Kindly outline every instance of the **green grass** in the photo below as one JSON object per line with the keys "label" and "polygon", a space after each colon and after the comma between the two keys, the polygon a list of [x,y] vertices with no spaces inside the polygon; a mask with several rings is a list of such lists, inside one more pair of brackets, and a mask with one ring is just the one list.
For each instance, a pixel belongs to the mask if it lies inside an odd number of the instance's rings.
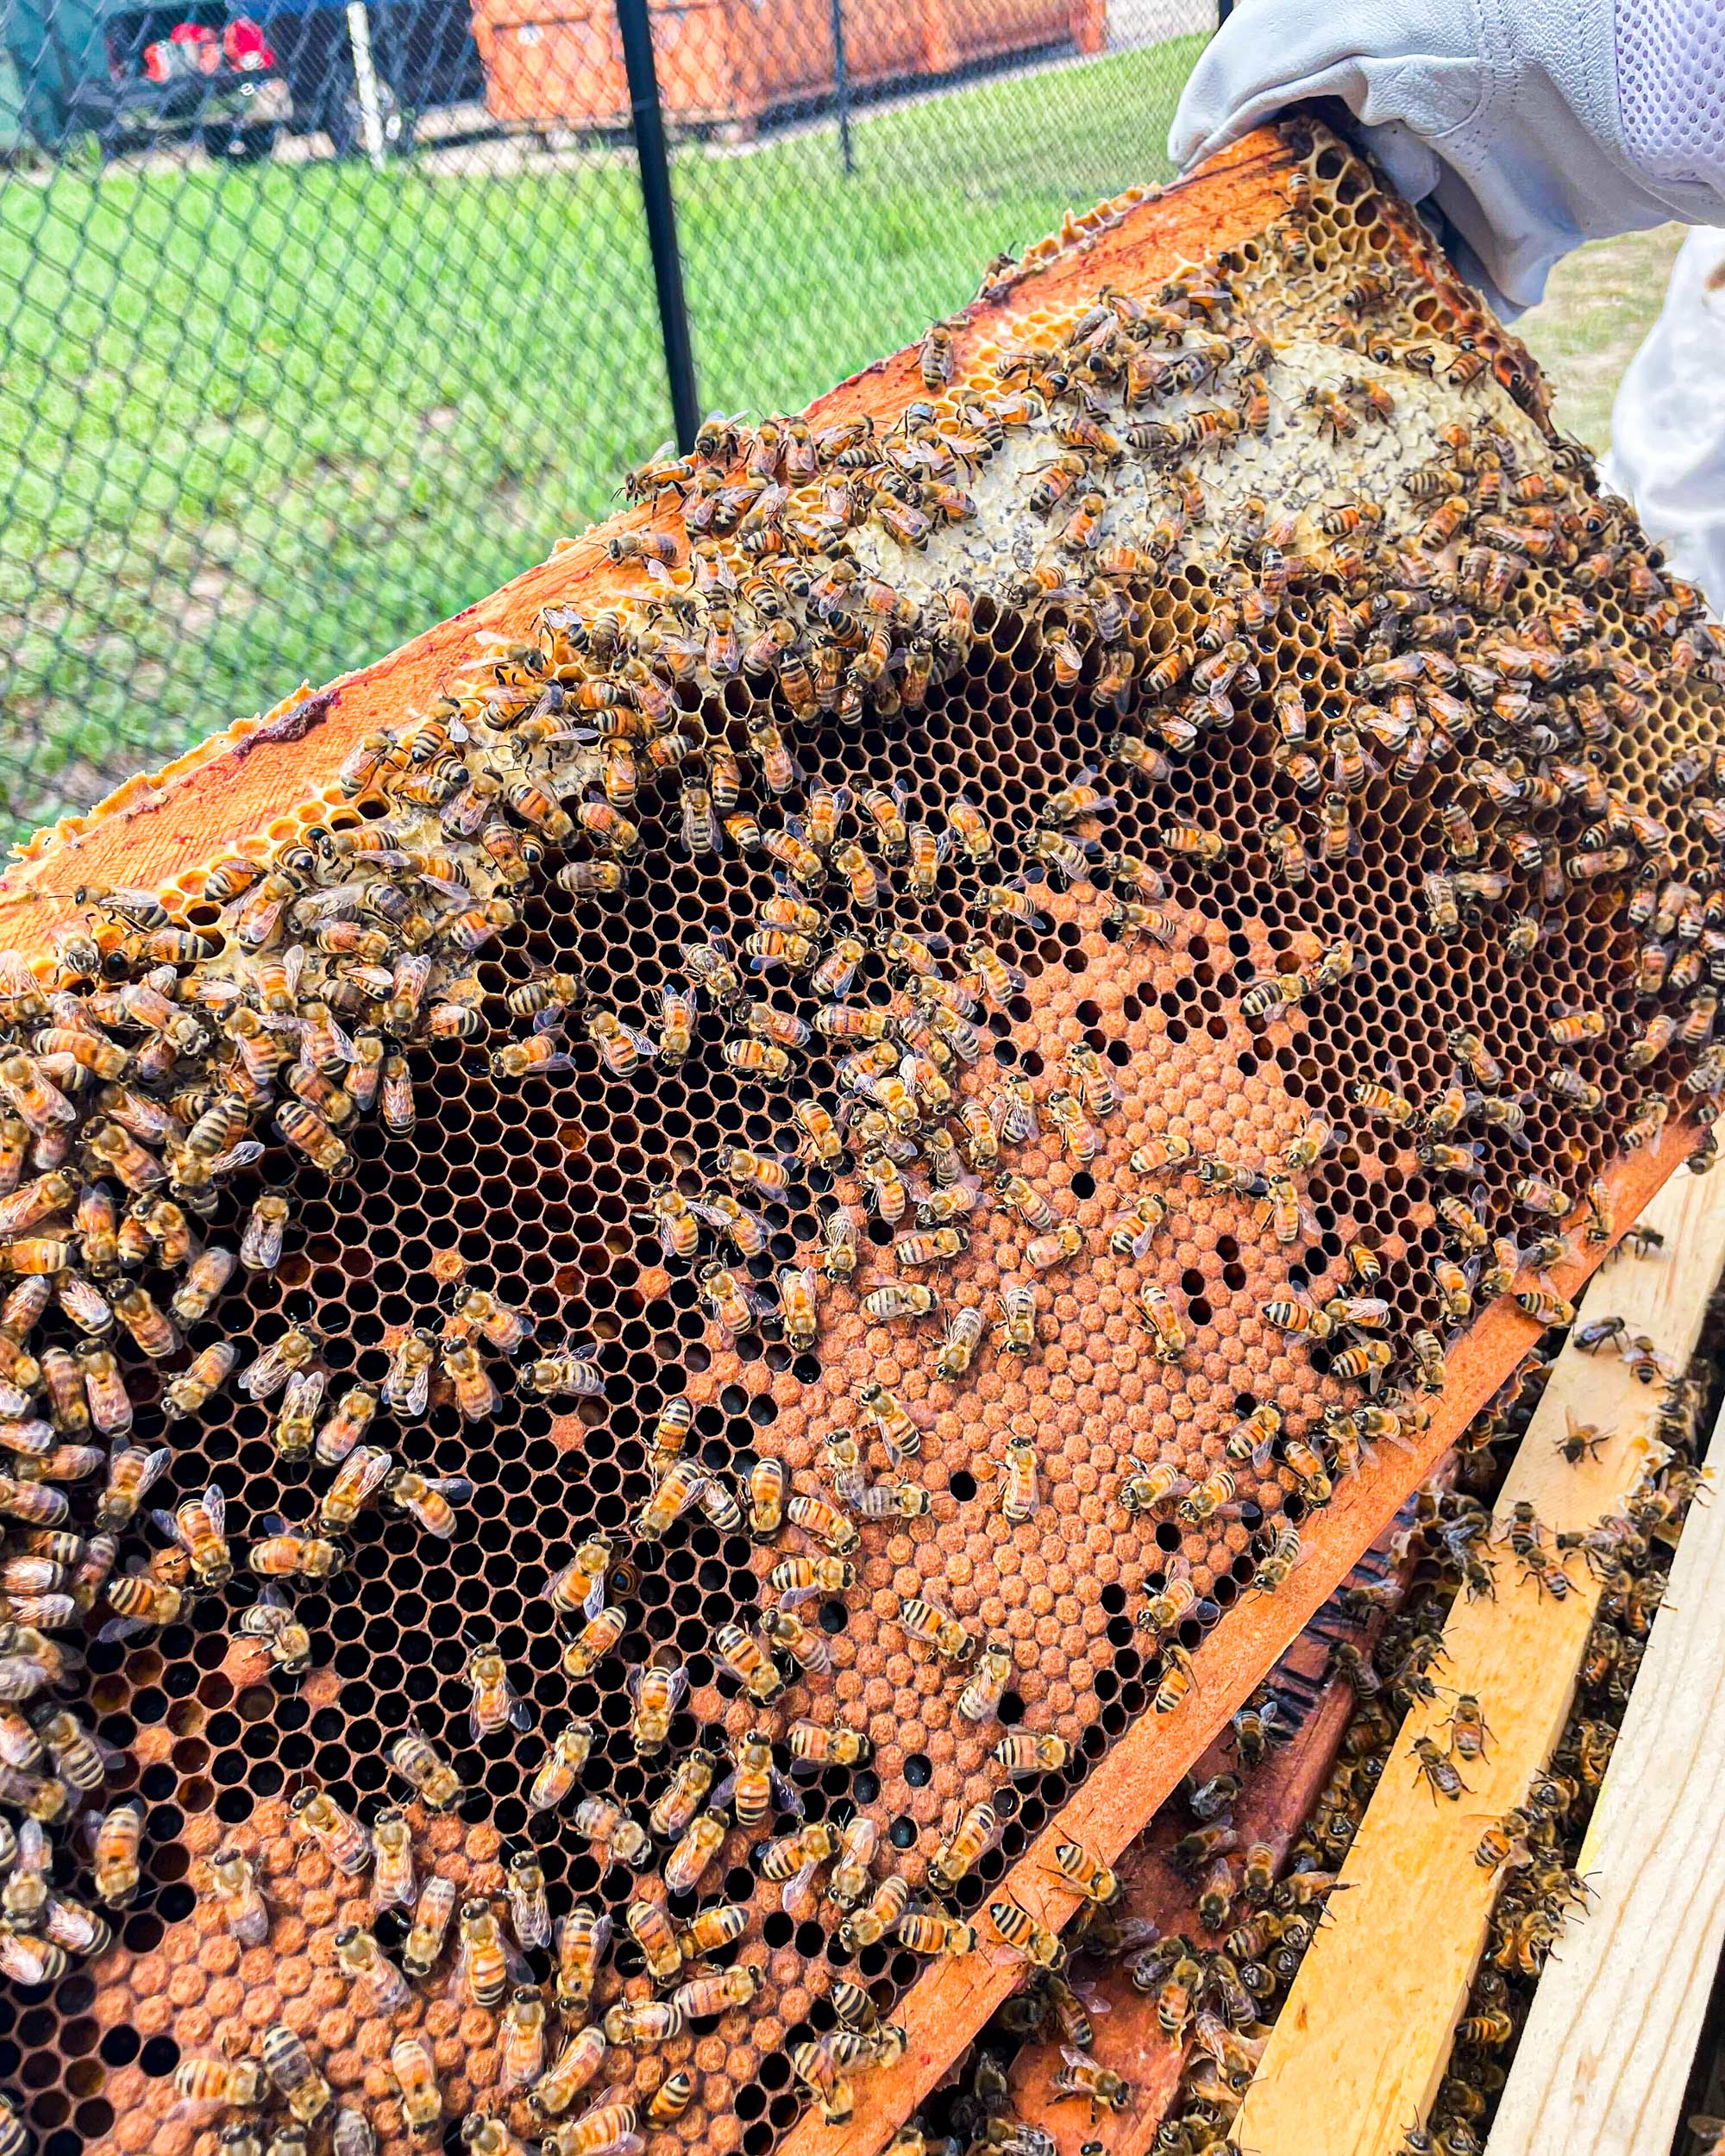
{"label": "green grass", "polygon": [[[606,508],[622,470],[670,430],[633,165],[599,151],[508,176],[448,171],[453,153],[376,175],[361,164],[9,176],[0,195],[0,828],[83,805],[116,778],[291,690],[363,661],[480,596]],[[675,158],[681,235],[704,402],[728,409],[792,408],[969,297],[983,262],[1129,183],[1164,178],[1167,120],[1201,40],[1192,37],[1093,63],[989,80],[856,120],[856,174],[844,178],[830,128],[742,154],[685,147]]]}
{"label": "green grass", "polygon": [[1671,225],[1583,247],[1559,264],[1552,274],[1545,300],[1516,326],[1555,385],[1557,423],[1602,453],[1609,446],[1610,406],[1619,379],[1663,303],[1669,271],[1684,235],[1683,227]]}

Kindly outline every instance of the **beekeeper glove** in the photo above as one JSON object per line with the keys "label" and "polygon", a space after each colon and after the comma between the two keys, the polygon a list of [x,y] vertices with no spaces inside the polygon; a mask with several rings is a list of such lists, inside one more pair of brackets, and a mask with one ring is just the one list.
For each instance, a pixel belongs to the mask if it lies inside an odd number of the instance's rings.
{"label": "beekeeper glove", "polygon": [[1538,301],[1552,265],[1579,242],[1675,220],[1725,223],[1725,8],[1715,0],[1243,0],[1201,57],[1174,116],[1169,153],[1183,169],[1301,98],[1339,97],[1360,122],[1363,140],[1410,202],[1432,201],[1449,221],[1458,266],[1510,315]]}

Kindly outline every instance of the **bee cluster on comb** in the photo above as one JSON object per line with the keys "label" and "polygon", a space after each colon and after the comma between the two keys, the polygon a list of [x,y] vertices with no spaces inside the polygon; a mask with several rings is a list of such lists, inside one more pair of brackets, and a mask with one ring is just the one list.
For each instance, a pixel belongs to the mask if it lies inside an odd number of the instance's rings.
{"label": "bee cluster on comb", "polygon": [[[1182,1711],[1205,1633],[1298,1565],[1302,1526],[1365,1459],[1421,1432],[1452,1335],[1497,1297],[1559,1323],[1558,1260],[1611,1240],[1607,1163],[1685,1125],[1700,1168],[1725,1062],[1710,1034],[1725,956],[1715,737],[1725,642],[1548,423],[1537,377],[1355,158],[1312,128],[1285,138],[1278,221],[1222,256],[1045,309],[1005,282],[923,342],[894,417],[719,421],[630,477],[642,511],[609,528],[607,605],[548,604],[522,635],[489,638],[430,708],[359,742],[323,799],[164,893],[95,889],[49,960],[0,972],[0,1363],[9,1691],[17,1875],[53,1873],[0,1940],[32,2124],[94,2148],[419,2146],[445,2128],[484,2150],[768,2149],[812,2102],[837,2127],[901,2045],[891,2003],[929,1956],[979,1952],[1056,1966],[1061,1942],[998,1883],[1132,1719]],[[87,1805],[104,1814],[87,1871],[70,1828]]]}

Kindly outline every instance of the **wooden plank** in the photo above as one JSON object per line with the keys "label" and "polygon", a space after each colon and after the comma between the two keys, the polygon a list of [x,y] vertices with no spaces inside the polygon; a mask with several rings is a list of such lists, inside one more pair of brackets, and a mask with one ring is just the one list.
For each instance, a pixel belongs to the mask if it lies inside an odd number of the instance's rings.
{"label": "wooden plank", "polygon": [[[1719,1833],[1720,1789],[1725,1783],[1725,1504],[1701,1502],[1691,1507],[1578,1866],[1595,1892],[1589,1912],[1567,1927],[1538,1986],[1489,2144],[1488,2156],[1636,2156],[1672,2146],[1694,2053],[1725,1940],[1725,1837]],[[1709,1445],[1709,1462],[1725,1466],[1725,1413],[1719,1418]]]}
{"label": "wooden plank", "polygon": [[[1578,1564],[1563,1600],[1541,1591],[1500,1546],[1496,1600],[1457,1601],[1446,1629],[1445,1687],[1477,1695],[1493,1735],[1487,1758],[1465,1768],[1465,1796],[1440,1801],[1419,1777],[1414,1741],[1429,1736],[1443,1746],[1449,1697],[1409,1714],[1341,1875],[1351,1890],[1338,1897],[1295,1983],[1233,2132],[1239,2146],[1264,2156],[1392,2156],[1410,2125],[1423,2120],[1441,2076],[1488,1925],[1497,1883],[1473,1858],[1484,1826],[1521,1802],[1563,1728],[1600,1589]],[[1659,1398],[1615,1352],[1588,1357],[1569,1344],[1559,1360],[1498,1500],[1500,1520],[1518,1500],[1528,1501],[1549,1532],[1586,1528],[1617,1507],[1641,1475]],[[1619,1314],[1679,1363],[1693,1354],[1709,1297],[1725,1263],[1725,1188],[1682,1176],[1649,1206],[1645,1219],[1665,1235],[1665,1250],[1650,1259],[1618,1262],[1587,1299],[1592,1315]],[[1555,1450],[1569,1415],[1612,1432],[1596,1457],[1570,1467]]]}
{"label": "wooden plank", "polygon": [[[1224,1730],[1229,1719],[1506,1378],[1540,1330],[1510,1301],[1490,1307],[1455,1344],[1432,1425],[1411,1453],[1388,1446],[1302,1529],[1308,1556],[1278,1594],[1250,1597],[1210,1634],[1194,1658],[1198,1686],[1177,1714],[1139,1716],[989,1895],[1010,1895],[1043,1925],[1058,1932],[1079,1907],[1079,1897],[1052,1876],[1056,1840],[1076,1839],[1107,1864],[1116,1864],[1193,1762]],[[921,1971],[893,2011],[908,2041],[894,2064],[856,2077],[855,2115],[842,2127],[825,2123],[819,2105],[809,2106],[780,2143],[780,2156],[875,2156],[932,2090],[1025,1973],[1019,1958],[987,1950],[957,1959],[940,1958]],[[1659,1143],[1611,1162],[1606,1172],[1610,1213],[1626,1226],[1642,1214],[1657,1219],[1649,1201],[1693,1146],[1692,1127],[1671,1125]],[[1575,1296],[1602,1254],[1584,1246],[1552,1270],[1562,1292]]]}

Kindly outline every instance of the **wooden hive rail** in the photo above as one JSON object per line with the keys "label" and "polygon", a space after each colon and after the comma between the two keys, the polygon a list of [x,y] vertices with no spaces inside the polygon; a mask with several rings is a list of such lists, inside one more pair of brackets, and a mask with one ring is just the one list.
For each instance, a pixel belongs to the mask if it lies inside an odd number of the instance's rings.
{"label": "wooden hive rail", "polygon": [[[1344,1868],[1341,1893],[1301,1967],[1233,2131],[1240,2146],[1260,2156],[1393,2156],[1409,2126],[1423,2120],[1443,2071],[1501,1881],[1473,1855],[1484,1825],[1521,1802],[1562,1732],[1602,1583],[1578,1565],[1565,1598],[1547,1595],[1499,1547],[1496,1599],[1457,1600],[1444,1633],[1443,1697],[1409,1713]],[[1529,1501],[1549,1533],[1587,1529],[1620,1507],[1645,1470],[1659,1398],[1618,1356],[1584,1354],[1571,1338],[1555,1366],[1496,1503],[1499,1524],[1518,1501]],[[1655,1198],[1645,1219],[1665,1236],[1664,1252],[1637,1263],[1622,1262],[1593,1288],[1591,1314],[1619,1314],[1680,1369],[1695,1352],[1709,1298],[1725,1266],[1725,1192],[1685,1178]],[[1458,1693],[1477,1696],[1492,1734],[1486,1757],[1466,1766],[1465,1797],[1440,1802],[1422,1783],[1412,1748],[1421,1738],[1444,1743],[1442,1725]],[[1569,1465],[1556,1450],[1570,1417],[1610,1432],[1596,1456]],[[1697,1951],[1716,1919],[1712,1907],[1698,1912],[1688,1937]],[[1653,2138],[1596,2141],[1600,2150],[1663,2146]],[[1659,1699],[1657,1671],[1646,1668],[1635,1698]]]}
{"label": "wooden hive rail", "polygon": [[[1670,2147],[1678,2129],[1690,2069],[1725,1943],[1725,1838],[1719,1833],[1721,1778],[1725,1773],[1725,1507],[1716,1501],[1691,1507],[1577,1867],[1592,1890],[1586,1915],[1565,1929],[1536,1990],[1488,2144],[1488,2156],[1603,2156]],[[1715,1424],[1708,1456],[1716,1479],[1725,1463],[1725,1414]]]}

